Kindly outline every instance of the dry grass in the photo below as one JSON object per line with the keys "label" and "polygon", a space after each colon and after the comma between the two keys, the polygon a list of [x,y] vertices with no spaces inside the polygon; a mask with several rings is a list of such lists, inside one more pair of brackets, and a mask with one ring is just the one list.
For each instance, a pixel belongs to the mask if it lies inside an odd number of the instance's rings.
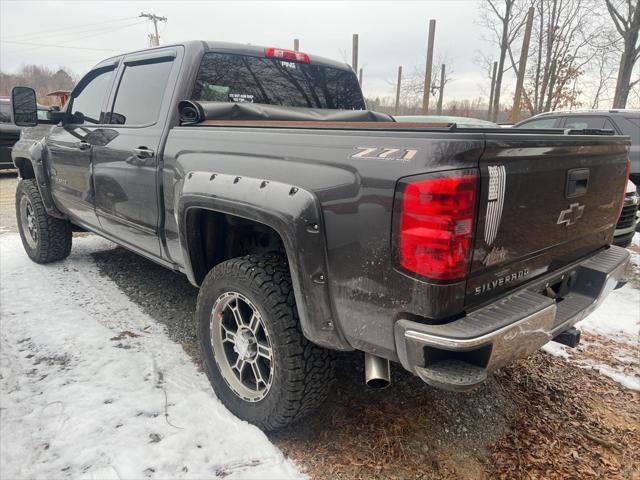
{"label": "dry grass", "polygon": [[465,395],[442,392],[426,387],[418,380],[400,371],[394,371],[395,385],[383,392],[368,391],[362,387],[360,362],[354,357],[345,363],[349,366],[341,372],[336,393],[323,412],[304,423],[270,435],[271,439],[313,479],[353,479],[386,478],[396,479],[445,478],[467,479],[490,478],[518,479],[541,478],[640,478],[640,396],[590,370],[584,370],[561,359],[539,353],[500,372],[478,391]]}

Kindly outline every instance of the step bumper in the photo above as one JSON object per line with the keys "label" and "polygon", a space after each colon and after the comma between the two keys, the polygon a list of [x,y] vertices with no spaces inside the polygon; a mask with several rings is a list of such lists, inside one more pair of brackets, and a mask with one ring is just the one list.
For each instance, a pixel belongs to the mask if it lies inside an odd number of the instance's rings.
{"label": "step bumper", "polygon": [[[484,381],[489,373],[518,359],[529,355],[591,313],[618,284],[627,279],[630,255],[628,250],[612,246],[582,261],[533,281],[518,290],[455,321],[440,325],[429,325],[406,319],[400,319],[395,324],[394,330],[397,354],[402,365],[431,385],[441,388],[459,391],[472,389]],[[573,285],[560,301],[544,295],[546,288],[571,275]]]}

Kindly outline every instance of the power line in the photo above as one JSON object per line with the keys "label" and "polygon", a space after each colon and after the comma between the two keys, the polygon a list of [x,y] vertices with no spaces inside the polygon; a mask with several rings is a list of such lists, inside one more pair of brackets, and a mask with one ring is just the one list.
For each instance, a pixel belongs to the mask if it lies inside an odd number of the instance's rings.
{"label": "power line", "polygon": [[[73,42],[96,36],[107,34],[137,25],[144,23],[144,21],[137,21],[132,23],[120,26],[113,27],[109,27],[105,29],[100,29],[93,32],[87,35],[66,39],[58,42],[58,45],[63,46],[62,44],[66,44],[70,42]],[[19,48],[13,52],[26,52],[40,48],[40,45],[32,47]],[[4,42],[4,40],[0,40],[0,42]]]}
{"label": "power line", "polygon": [[[21,39],[29,36],[31,40],[32,39],[47,37],[58,32],[62,32],[71,30],[74,33],[83,33],[88,30],[75,31],[73,27],[68,26],[45,31],[40,31],[35,34],[35,36],[33,32],[20,34],[7,37],[7,38],[16,40],[17,39]],[[111,23],[121,22],[127,20],[131,20],[137,17],[122,17],[124,18],[113,19],[105,21],[86,24],[81,25],[77,28],[84,29],[87,27],[94,26],[103,25]]]}
{"label": "power line", "polygon": [[112,52],[116,52],[120,53],[123,50],[107,49],[101,48],[79,47],[75,46],[59,45],[46,44],[26,42],[12,41],[2,40],[1,43],[6,43],[22,45],[41,47],[60,48],[73,49],[82,50],[105,51]]}

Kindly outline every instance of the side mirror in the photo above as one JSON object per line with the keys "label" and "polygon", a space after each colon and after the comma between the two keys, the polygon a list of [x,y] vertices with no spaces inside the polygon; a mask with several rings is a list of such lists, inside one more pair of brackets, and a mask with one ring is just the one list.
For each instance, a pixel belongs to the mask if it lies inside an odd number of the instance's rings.
{"label": "side mirror", "polygon": [[27,127],[34,126],[38,124],[37,110],[36,93],[31,87],[16,86],[11,90],[12,114],[13,118],[12,119],[15,125]]}

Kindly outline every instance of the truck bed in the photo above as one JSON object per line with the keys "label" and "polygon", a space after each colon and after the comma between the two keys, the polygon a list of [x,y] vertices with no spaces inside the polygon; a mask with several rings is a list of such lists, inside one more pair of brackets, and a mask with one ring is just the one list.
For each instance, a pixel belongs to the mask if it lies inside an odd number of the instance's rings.
{"label": "truck bed", "polygon": [[[234,187],[244,203],[269,211],[270,196],[253,197],[248,183],[275,182],[297,189],[312,197],[326,241],[322,253],[303,249],[295,254],[314,258],[315,270],[302,275],[325,272],[329,307],[322,312],[352,347],[374,352],[391,359],[397,358],[393,338],[393,322],[402,315],[427,324],[446,323],[549,272],[606,247],[611,241],[622,194],[627,162],[628,138],[614,136],[569,134],[560,130],[530,131],[459,129],[451,125],[366,123],[300,122],[218,120],[174,128],[169,135],[165,152],[164,179],[171,180],[164,189],[165,205],[176,205],[184,195],[209,196],[211,174],[216,174],[216,182],[229,182],[224,191],[233,196]],[[393,245],[394,201],[400,180],[433,173],[463,169],[478,172],[479,182],[474,246],[468,277],[445,283],[420,277],[398,267]],[[587,195],[577,199],[580,206],[586,205],[583,221],[573,225],[557,224],[561,212],[576,201],[565,198],[568,169],[585,168],[591,170]],[[504,171],[501,222],[490,242],[485,233],[489,205],[488,194],[490,178],[489,167]],[[171,215],[166,218],[167,237],[178,236],[178,226]],[[315,288],[312,280],[303,290],[296,292],[302,301]],[[178,244],[168,243],[170,253],[180,256]],[[293,264],[306,262],[303,257]]]}

